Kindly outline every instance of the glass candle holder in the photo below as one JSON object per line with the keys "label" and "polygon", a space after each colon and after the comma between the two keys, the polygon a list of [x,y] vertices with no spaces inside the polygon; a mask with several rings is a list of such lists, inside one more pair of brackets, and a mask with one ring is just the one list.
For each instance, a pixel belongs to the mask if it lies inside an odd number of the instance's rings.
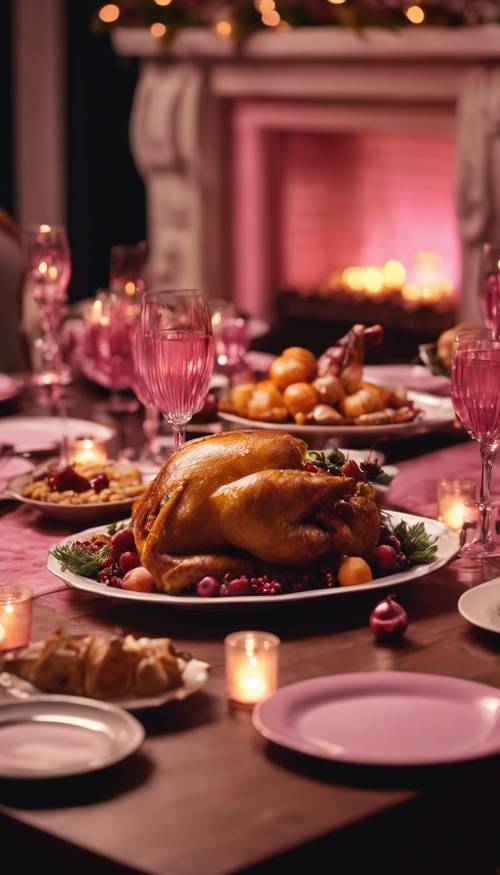
{"label": "glass candle holder", "polygon": [[108,460],[105,441],[94,438],[83,438],[70,438],[67,443],[68,463],[73,464],[89,465],[94,464],[103,464]]}
{"label": "glass candle holder", "polygon": [[466,522],[472,522],[477,514],[477,508],[473,507],[476,495],[476,482],[471,479],[444,479],[437,482],[437,505],[438,519],[455,532],[460,531]]}
{"label": "glass candle holder", "polygon": [[225,640],[226,695],[231,702],[237,705],[245,707],[251,707],[267,697],[276,690],[278,682],[278,664],[280,639],[274,634],[257,631],[240,631],[228,635]]}
{"label": "glass candle holder", "polygon": [[32,612],[32,591],[28,588],[0,586],[0,652],[24,646],[29,643],[31,636]]}

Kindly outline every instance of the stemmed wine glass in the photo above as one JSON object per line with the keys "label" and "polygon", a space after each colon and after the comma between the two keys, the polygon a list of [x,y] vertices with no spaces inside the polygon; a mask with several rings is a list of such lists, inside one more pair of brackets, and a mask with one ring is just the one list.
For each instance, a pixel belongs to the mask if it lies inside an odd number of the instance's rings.
{"label": "stemmed wine glass", "polygon": [[213,368],[214,346],[211,321],[207,298],[204,292],[198,289],[171,290],[144,293],[141,306],[140,328],[143,350],[140,359],[140,371],[149,389],[151,397],[173,429],[175,449],[184,446],[186,439],[186,425],[193,415],[202,408],[208,389]]}
{"label": "stemmed wine glass", "polygon": [[54,387],[58,387],[70,383],[70,370],[63,365],[59,338],[59,330],[64,314],[71,269],[70,251],[66,232],[63,226],[43,224],[28,226],[23,230],[23,243],[28,282],[34,299],[39,307],[42,332],[41,348],[42,364],[40,369],[33,378],[34,384]]}
{"label": "stemmed wine glass", "polygon": [[480,535],[462,547],[461,554],[478,560],[500,554],[500,546],[492,519],[490,493],[492,467],[500,441],[500,340],[496,340],[489,329],[467,330],[457,336],[452,360],[451,393],[455,412],[469,433],[480,445],[482,468],[479,506],[480,518]]}
{"label": "stemmed wine glass", "polygon": [[106,293],[101,290],[99,297],[101,304],[97,317],[89,322],[86,329],[85,349],[87,357],[91,359],[92,375],[96,382],[112,391],[106,406],[106,411],[117,414],[132,412],[139,406],[135,400],[122,397],[119,391],[133,388],[134,372],[132,357],[132,336],[138,313],[136,305],[129,302],[121,295],[113,293]]}
{"label": "stemmed wine glass", "polygon": [[159,411],[152,398],[148,385],[143,375],[147,369],[147,362],[143,362],[142,358],[144,354],[145,347],[143,343],[139,323],[134,328],[132,337],[133,389],[137,397],[144,407],[145,413],[143,424],[143,429],[146,440],[140,459],[145,462],[150,462],[154,464],[163,463],[163,458],[159,449],[158,438],[160,421],[159,416]]}
{"label": "stemmed wine glass", "polygon": [[486,327],[492,331],[495,338],[500,337],[500,243],[484,243],[482,251],[482,305]]}
{"label": "stemmed wine glass", "polygon": [[145,280],[144,276],[148,251],[146,241],[141,241],[131,245],[117,245],[112,247],[110,253],[110,277],[109,284],[111,291],[123,294],[132,299],[141,297],[145,290]]}

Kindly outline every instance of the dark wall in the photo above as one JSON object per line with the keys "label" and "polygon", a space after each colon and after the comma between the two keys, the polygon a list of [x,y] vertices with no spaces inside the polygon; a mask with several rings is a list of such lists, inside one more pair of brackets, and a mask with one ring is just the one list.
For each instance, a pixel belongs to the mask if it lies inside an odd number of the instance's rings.
{"label": "dark wall", "polygon": [[97,287],[107,285],[110,246],[119,243],[131,243],[145,238],[145,212],[143,184],[135,168],[128,144],[128,127],[131,105],[138,74],[138,65],[136,61],[117,58],[107,37],[93,32],[91,26],[92,14],[97,5],[95,0],[66,0],[67,54],[66,100],[67,108],[67,161],[68,227],[73,259],[73,274],[70,286],[70,297],[74,300],[92,295]]}
{"label": "dark wall", "polygon": [[11,28],[11,0],[1,0],[0,5],[0,207],[12,213],[14,209],[13,156],[12,81]]}

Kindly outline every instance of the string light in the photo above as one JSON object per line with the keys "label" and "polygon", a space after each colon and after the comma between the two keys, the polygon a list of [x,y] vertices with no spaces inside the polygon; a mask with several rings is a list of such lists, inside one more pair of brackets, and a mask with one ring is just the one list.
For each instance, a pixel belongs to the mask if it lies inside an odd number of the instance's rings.
{"label": "string light", "polygon": [[226,20],[221,20],[216,23],[214,30],[220,38],[225,39],[231,36],[232,30],[232,26],[230,22]]}
{"label": "string light", "polygon": [[166,6],[171,5],[169,4],[173,1],[171,0],[155,0],[153,1],[157,4],[156,5],[165,7]]}
{"label": "string light", "polygon": [[40,233],[49,233],[51,230],[51,226],[46,224],[43,224],[39,226]]}
{"label": "string light", "polygon": [[418,5],[412,5],[405,10],[405,14],[409,21],[413,24],[422,24],[425,18],[425,13],[422,7]]}
{"label": "string light", "polygon": [[281,21],[281,15],[275,10],[271,10],[273,11],[266,12],[262,14],[262,21],[265,26],[275,27],[279,25]]}
{"label": "string light", "polygon": [[347,1],[345,0],[328,0],[326,1],[333,5],[341,5]]}
{"label": "string light", "polygon": [[257,9],[262,15],[275,10],[276,6],[274,0],[256,0],[256,4]]}
{"label": "string light", "polygon": [[106,23],[110,23],[114,22],[118,19],[120,15],[120,11],[119,7],[115,4],[110,3],[105,5],[99,10],[98,15],[100,20]]}
{"label": "string light", "polygon": [[150,30],[151,35],[156,38],[161,38],[167,33],[167,27],[163,23],[157,22],[151,25]]}

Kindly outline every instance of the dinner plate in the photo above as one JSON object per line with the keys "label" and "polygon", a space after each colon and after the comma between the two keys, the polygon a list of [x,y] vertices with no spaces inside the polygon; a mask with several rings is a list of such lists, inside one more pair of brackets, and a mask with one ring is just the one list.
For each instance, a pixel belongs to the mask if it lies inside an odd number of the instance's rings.
{"label": "dinner plate", "polygon": [[463,593],[458,602],[458,609],[462,616],[472,624],[480,628],[500,634],[500,578],[496,578],[485,583],[475,586]]}
{"label": "dinner plate", "polygon": [[500,753],[500,691],[484,684],[446,676],[405,672],[376,671],[332,675],[299,682],[283,688],[258,705],[253,713],[254,726],[267,739],[292,750],[324,759],[360,765],[389,766],[412,766],[435,765],[468,761]]}
{"label": "dinner plate", "polygon": [[96,771],[118,762],[133,753],[143,742],[145,735],[142,725],[130,714],[113,704],[78,697],[62,696],[42,696],[31,699],[0,704],[0,778],[32,780],[71,776]]}
{"label": "dinner plate", "polygon": [[2,418],[0,422],[0,444],[13,444],[16,453],[28,452],[46,447],[50,450],[60,443],[63,438],[91,437],[108,442],[114,436],[114,430],[102,424],[82,419],[58,417],[31,417],[15,416]]}
{"label": "dinner plate", "polygon": [[0,373],[0,402],[10,400],[18,396],[22,387],[21,381],[8,374]]}
{"label": "dinner plate", "polygon": [[[50,550],[47,563],[49,570],[71,587],[98,595],[125,600],[162,604],[188,609],[205,610],[224,610],[257,609],[265,606],[304,602],[314,599],[328,599],[357,594],[395,586],[424,576],[435,571],[446,564],[459,550],[458,537],[438,521],[404,513],[386,512],[394,525],[402,519],[409,523],[424,522],[430,535],[438,537],[438,551],[436,560],[428,565],[415,566],[398,573],[355,586],[328,588],[276,595],[202,598],[190,595],[170,595],[162,593],[148,593],[136,592],[110,587],[63,569]],[[101,530],[98,526],[76,534],[62,542],[60,546],[74,540],[84,540],[91,534]]]}
{"label": "dinner plate", "polygon": [[[115,697],[111,700],[113,704],[129,711],[136,711],[160,707],[170,702],[183,700],[198,691],[207,683],[210,665],[205,662],[192,658],[187,663],[182,673],[183,686],[176,687],[155,695],[143,696],[132,694],[127,694]],[[28,681],[13,674],[8,671],[8,662],[0,662],[0,702],[2,697],[8,701],[18,701],[48,695]]]}
{"label": "dinner plate", "polygon": [[426,393],[408,391],[408,398],[423,412],[423,417],[412,422],[373,426],[337,425],[298,425],[294,423],[273,423],[248,419],[231,413],[219,412],[219,417],[234,428],[258,428],[270,430],[279,430],[303,436],[308,442],[312,440],[334,438],[358,441],[360,439],[386,439],[410,436],[442,428],[453,423],[455,416],[451,400]]}
{"label": "dinner plate", "polygon": [[[129,513],[136,497],[127,498],[119,501],[100,502],[77,505],[66,503],[54,503],[33,499],[22,495],[22,488],[33,479],[34,472],[30,471],[11,478],[5,491],[5,496],[38,509],[48,518],[64,522],[81,524],[116,519],[117,515]],[[153,479],[157,472],[148,465],[143,466],[138,462],[130,465],[139,469],[143,476],[143,482],[148,483]]]}

